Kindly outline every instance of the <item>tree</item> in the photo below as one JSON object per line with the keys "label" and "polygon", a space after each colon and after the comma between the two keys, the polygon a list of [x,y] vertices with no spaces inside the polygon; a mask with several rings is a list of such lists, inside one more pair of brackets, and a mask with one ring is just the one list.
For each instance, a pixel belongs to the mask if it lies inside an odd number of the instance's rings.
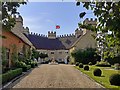
{"label": "tree", "polygon": [[15,23],[15,19],[14,16],[21,14],[17,11],[18,7],[20,7],[21,4],[23,4],[23,5],[27,3],[23,0],[21,1],[23,2],[1,2],[0,0],[0,2],[2,5],[2,26],[3,30],[10,30],[14,27]]}
{"label": "tree", "polygon": [[44,58],[48,57],[48,54],[40,53],[39,55],[41,59],[46,59]]}
{"label": "tree", "polygon": [[96,50],[96,49],[91,48],[87,48],[84,50],[80,49],[71,53],[72,57],[74,57],[76,63],[77,62],[84,63],[85,64],[89,64],[87,63],[92,62],[94,64],[97,62],[95,61],[99,61],[99,55],[97,55]]}
{"label": "tree", "polygon": [[[108,58],[109,57],[113,58],[120,55],[120,30],[119,32],[120,28],[120,22],[119,24],[120,20],[120,1],[116,2],[107,2],[107,0],[104,0],[104,2],[97,2],[97,0],[94,0],[94,2],[90,0],[88,1],[90,2],[81,2],[83,4],[83,8],[84,7],[88,10],[92,10],[94,14],[98,19],[98,23],[99,22],[97,26],[98,27],[94,27],[90,25],[84,25],[80,23],[79,24],[80,27],[84,28],[98,32],[100,31],[102,34],[106,34],[105,35],[103,39],[106,41],[103,44],[106,49],[105,48],[104,55],[105,53],[104,57],[105,56],[104,58]],[[88,13],[86,12],[81,12],[80,14],[80,18],[82,18]],[[78,2],[76,4],[78,7],[80,4],[80,2]],[[102,39],[98,39],[99,42]],[[109,33],[110,31],[111,33],[111,34]]]}

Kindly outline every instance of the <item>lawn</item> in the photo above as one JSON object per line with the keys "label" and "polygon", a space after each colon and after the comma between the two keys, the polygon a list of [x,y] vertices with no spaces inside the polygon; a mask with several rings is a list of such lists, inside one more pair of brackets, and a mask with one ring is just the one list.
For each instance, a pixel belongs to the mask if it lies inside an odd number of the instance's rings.
{"label": "lawn", "polygon": [[[120,86],[110,85],[109,78],[112,74],[117,73],[118,73],[118,70],[111,70],[110,67],[100,67],[96,66],[92,65],[94,66],[90,66],[89,65],[90,69],[89,71],[86,71],[82,68],[80,68],[77,66],[74,67],[76,68],[82,72],[86,74],[97,82],[99,83],[106,88],[116,88],[117,89],[118,88],[120,90]],[[95,68],[100,68],[102,71],[102,75],[100,77],[96,76],[93,75],[93,72]],[[120,72],[120,71],[119,70],[119,72]]]}

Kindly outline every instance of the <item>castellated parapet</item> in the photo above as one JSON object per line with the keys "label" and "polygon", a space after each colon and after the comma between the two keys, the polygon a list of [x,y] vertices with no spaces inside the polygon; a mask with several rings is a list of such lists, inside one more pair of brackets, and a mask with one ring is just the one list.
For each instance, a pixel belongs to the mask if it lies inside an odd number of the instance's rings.
{"label": "castellated parapet", "polygon": [[18,24],[18,22],[21,23],[23,26],[23,19],[21,15],[20,14],[17,18],[15,15],[15,19]]}
{"label": "castellated parapet", "polygon": [[93,21],[93,18],[88,19],[87,17],[83,22],[83,24],[87,24],[95,26],[97,25],[97,20],[96,17]]}
{"label": "castellated parapet", "polygon": [[51,39],[55,39],[56,37],[56,32],[54,31],[55,32],[51,31],[52,32],[48,31],[48,38]]}
{"label": "castellated parapet", "polygon": [[29,34],[29,28],[27,27],[25,28],[23,28],[23,33],[27,35]]}
{"label": "castellated parapet", "polygon": [[33,35],[43,37],[47,37],[47,35],[35,33],[32,32],[29,34]]}
{"label": "castellated parapet", "polygon": [[75,37],[75,35],[73,34],[66,34],[57,36],[59,38],[64,38]]}

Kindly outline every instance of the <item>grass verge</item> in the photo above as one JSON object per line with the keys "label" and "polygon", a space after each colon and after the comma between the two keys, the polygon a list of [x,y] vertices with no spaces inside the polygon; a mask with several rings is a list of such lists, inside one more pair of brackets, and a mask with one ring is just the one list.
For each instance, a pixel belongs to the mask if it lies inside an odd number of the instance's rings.
{"label": "grass verge", "polygon": [[[92,65],[94,66],[90,66],[89,65],[90,69],[89,71],[86,71],[82,68],[80,68],[77,66],[74,67],[76,68],[82,72],[87,75],[94,80],[106,88],[115,89],[120,90],[120,86],[110,85],[109,78],[112,74],[118,73],[118,70],[114,70],[110,67],[100,67],[96,66]],[[93,72],[95,68],[100,68],[102,70],[102,74],[99,78],[99,76],[95,76],[94,77]],[[119,71],[119,73],[120,73],[120,72]]]}

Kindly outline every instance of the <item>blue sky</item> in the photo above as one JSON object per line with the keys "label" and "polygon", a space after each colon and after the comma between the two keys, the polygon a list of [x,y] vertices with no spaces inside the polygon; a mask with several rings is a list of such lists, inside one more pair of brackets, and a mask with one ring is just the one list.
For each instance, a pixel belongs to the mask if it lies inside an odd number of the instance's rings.
{"label": "blue sky", "polygon": [[[18,10],[23,18],[24,22],[23,23],[25,27],[29,27],[30,31],[31,32],[40,33],[38,34],[43,34],[47,35],[47,32],[50,31],[56,31],[57,33],[57,35],[71,34],[74,33],[75,30],[78,26],[78,22],[82,22],[85,18],[95,18],[92,12],[92,11],[89,10],[89,11],[84,8],[81,6],[76,6],[76,2],[28,2],[27,5],[21,5],[21,6]],[[79,13],[85,11],[89,14],[85,14],[87,15],[82,19],[79,18]],[[60,25],[60,29],[56,29],[56,25]]]}

